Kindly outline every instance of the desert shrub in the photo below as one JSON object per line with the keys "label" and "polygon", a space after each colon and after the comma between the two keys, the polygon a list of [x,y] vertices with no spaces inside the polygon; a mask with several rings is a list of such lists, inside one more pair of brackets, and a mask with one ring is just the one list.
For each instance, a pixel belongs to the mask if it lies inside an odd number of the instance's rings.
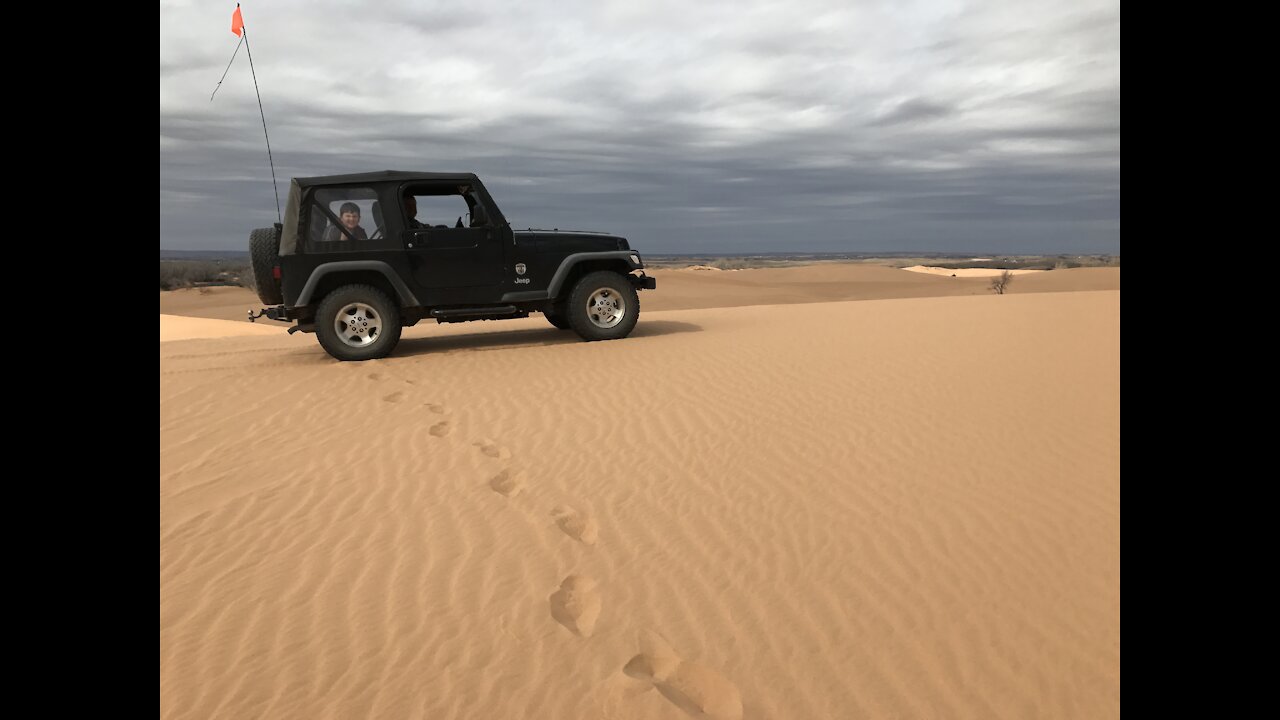
{"label": "desert shrub", "polygon": [[1006,269],[1000,276],[992,278],[990,286],[997,294],[1004,294],[1011,283],[1014,275]]}
{"label": "desert shrub", "polygon": [[247,264],[241,263],[228,263],[212,261],[180,261],[160,261],[160,290],[170,290],[191,287],[196,284],[237,285],[252,288],[251,273]]}

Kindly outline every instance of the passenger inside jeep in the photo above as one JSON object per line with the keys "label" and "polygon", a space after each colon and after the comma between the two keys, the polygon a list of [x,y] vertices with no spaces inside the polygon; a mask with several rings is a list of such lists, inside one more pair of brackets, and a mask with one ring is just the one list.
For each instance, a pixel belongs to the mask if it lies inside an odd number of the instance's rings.
{"label": "passenger inside jeep", "polygon": [[[367,240],[368,236],[364,228],[360,225],[361,213],[359,206],[352,202],[345,202],[340,206],[339,217],[343,228],[358,240]],[[325,242],[346,241],[348,237],[339,227],[330,225],[326,230],[323,240]]]}

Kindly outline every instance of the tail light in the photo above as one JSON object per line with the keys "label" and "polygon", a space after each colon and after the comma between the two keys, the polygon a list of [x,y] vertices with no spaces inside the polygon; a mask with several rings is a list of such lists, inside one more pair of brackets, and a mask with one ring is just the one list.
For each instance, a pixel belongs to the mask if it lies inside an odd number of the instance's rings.
{"label": "tail light", "polygon": [[273,267],[272,271],[272,275],[275,280],[280,280],[282,276],[281,269],[279,265]]}

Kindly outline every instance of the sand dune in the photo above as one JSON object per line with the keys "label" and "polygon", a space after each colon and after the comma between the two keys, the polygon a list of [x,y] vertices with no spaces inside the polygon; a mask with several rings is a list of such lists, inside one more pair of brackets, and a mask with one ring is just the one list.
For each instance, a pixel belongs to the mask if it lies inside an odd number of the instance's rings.
{"label": "sand dune", "polygon": [[213,338],[256,335],[279,336],[285,331],[281,325],[263,325],[246,321],[240,322],[160,314],[160,342],[206,338]]}
{"label": "sand dune", "polygon": [[[929,266],[916,265],[902,268],[906,271],[936,275],[972,278],[975,277],[988,278],[1002,275],[1007,270],[992,268],[948,268]],[[1012,269],[1007,271],[1013,276],[1048,272],[1040,269]]]}
{"label": "sand dune", "polygon": [[630,660],[623,670],[626,675],[651,684],[664,696],[691,716],[708,718],[708,720],[740,720],[744,712],[739,689],[712,668],[684,661],[659,634],[649,631],[641,631],[639,642],[642,652]]}
{"label": "sand dune", "polygon": [[[162,718],[857,718],[1118,718],[1120,706],[1120,292],[1054,293],[1025,287],[1042,278],[1062,282],[1074,270],[1019,277],[1024,294],[661,310],[662,292],[641,295],[646,309],[632,338],[586,344],[540,319],[409,328],[395,357],[366,363],[334,363],[309,336],[271,332],[160,343],[160,713]],[[732,279],[719,303],[767,293],[784,303],[844,292],[913,291],[899,275],[941,284],[966,280],[860,268],[864,287],[848,289],[849,270],[810,267],[807,290],[781,270],[686,274],[701,283]],[[708,303],[714,290],[667,294],[667,302]],[[778,273],[776,285],[749,276]],[[674,272],[659,287],[680,287]]]}
{"label": "sand dune", "polygon": [[[833,263],[817,265],[718,272],[684,269],[665,269],[649,271],[658,281],[658,290],[641,294],[645,310],[664,310],[923,297],[991,294],[988,278],[938,276],[871,264]],[[161,291],[160,313],[245,322],[247,308],[259,309],[262,305],[251,291],[242,288],[221,287],[198,290]],[[1008,289],[1009,294],[1120,289],[1120,267],[1064,269],[1018,276]],[[277,325],[263,318],[257,324]]]}

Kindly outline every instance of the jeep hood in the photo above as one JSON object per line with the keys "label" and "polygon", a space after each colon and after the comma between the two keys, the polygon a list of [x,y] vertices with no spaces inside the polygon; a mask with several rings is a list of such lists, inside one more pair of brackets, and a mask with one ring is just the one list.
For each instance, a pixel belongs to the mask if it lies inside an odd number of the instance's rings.
{"label": "jeep hood", "polygon": [[604,233],[584,231],[536,230],[535,229],[513,231],[518,244],[533,245],[538,253],[547,252],[589,252],[627,250],[631,249],[626,239],[619,236]]}

